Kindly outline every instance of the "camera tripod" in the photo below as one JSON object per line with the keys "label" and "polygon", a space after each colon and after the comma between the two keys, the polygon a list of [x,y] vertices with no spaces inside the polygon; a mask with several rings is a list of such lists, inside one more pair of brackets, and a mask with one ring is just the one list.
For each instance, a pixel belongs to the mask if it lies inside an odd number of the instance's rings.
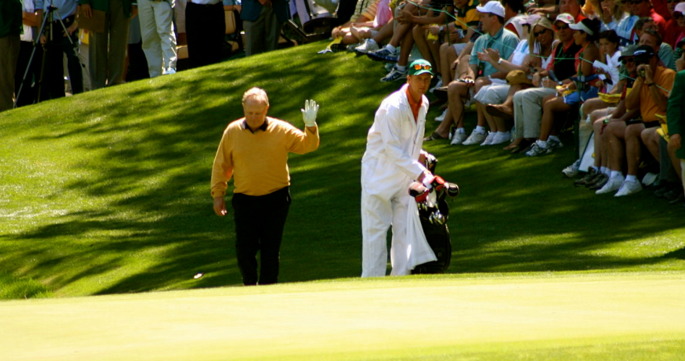
{"label": "camera tripod", "polygon": [[[38,33],[33,40],[33,47],[15,98],[14,107],[17,107],[23,90],[30,72],[34,67],[34,60],[39,44],[43,47],[42,56],[39,73],[33,75],[36,75],[35,84],[36,84],[35,101],[39,102],[43,100],[44,90],[43,88],[46,77],[46,62],[50,51],[59,51],[61,56],[62,50],[54,46],[56,39],[55,30],[53,27],[56,22],[60,24],[62,32],[57,34],[63,34],[68,40],[72,48],[76,51],[77,42],[71,37],[63,20],[59,19],[55,21],[55,13],[59,8],[52,6],[52,0],[49,0],[49,5],[46,13],[42,20]],[[45,44],[40,44],[41,39],[44,35],[47,38]],[[79,57],[79,72],[84,67]]]}

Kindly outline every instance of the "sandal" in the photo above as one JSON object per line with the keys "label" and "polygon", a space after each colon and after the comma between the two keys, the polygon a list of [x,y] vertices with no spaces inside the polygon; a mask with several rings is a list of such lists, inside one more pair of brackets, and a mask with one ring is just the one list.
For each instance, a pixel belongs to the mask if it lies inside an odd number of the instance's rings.
{"label": "sandal", "polygon": [[424,141],[428,141],[444,139],[448,139],[448,137],[444,137],[442,136],[438,133],[437,132],[433,132],[430,136],[424,138]]}

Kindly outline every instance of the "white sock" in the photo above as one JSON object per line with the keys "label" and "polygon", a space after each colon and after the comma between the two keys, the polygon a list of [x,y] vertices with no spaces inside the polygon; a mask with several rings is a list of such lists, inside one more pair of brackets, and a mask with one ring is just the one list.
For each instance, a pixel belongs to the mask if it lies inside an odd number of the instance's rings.
{"label": "white sock", "polygon": [[396,63],[395,68],[398,70],[402,72],[406,71],[406,65],[404,66],[402,66],[398,64],[397,65]]}
{"label": "white sock", "polygon": [[612,170],[611,169],[610,178],[611,179],[613,179],[618,177],[622,177],[622,173],[620,171]]}
{"label": "white sock", "polygon": [[466,133],[464,128],[462,127],[459,128],[458,129],[457,127],[456,132],[460,134],[464,134]]}
{"label": "white sock", "polygon": [[478,125],[477,125],[475,129],[475,131],[481,134],[485,134],[486,132],[486,131],[485,127]]}
{"label": "white sock", "polygon": [[626,176],[625,181],[633,182],[637,182],[637,178],[636,175],[630,175],[630,174]]}
{"label": "white sock", "polygon": [[547,148],[547,141],[539,140],[537,140],[536,143],[539,147],[543,148]]}
{"label": "white sock", "polygon": [[396,48],[390,44],[387,44],[386,47],[386,49],[392,52],[395,52],[396,50]]}
{"label": "white sock", "polygon": [[606,175],[609,176],[611,172],[611,171],[608,167],[604,166],[600,167],[600,169],[601,173]]}
{"label": "white sock", "polygon": [[373,44],[377,45],[377,44],[373,38],[368,38],[367,40],[369,44]]}
{"label": "white sock", "polygon": [[558,142],[560,142],[560,140],[557,136],[551,135],[548,137],[548,141],[550,140],[554,140]]}

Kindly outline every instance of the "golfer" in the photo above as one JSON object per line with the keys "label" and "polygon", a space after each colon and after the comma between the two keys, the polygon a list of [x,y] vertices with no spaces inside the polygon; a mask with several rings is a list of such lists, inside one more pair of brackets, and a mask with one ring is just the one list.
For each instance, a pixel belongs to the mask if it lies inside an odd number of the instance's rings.
{"label": "golfer", "polygon": [[[305,127],[304,132],[285,121],[267,116],[269,101],[266,92],[259,88],[251,88],[244,93],[242,101],[244,117],[230,123],[224,132],[214,160],[211,179],[211,195],[214,200],[214,212],[219,216],[225,216],[227,212],[224,199],[228,181],[233,178],[234,187],[232,201],[235,226],[237,260],[244,285],[273,284],[277,282],[279,270],[279,253],[283,231],[291,199],[289,191],[290,179],[287,162],[288,153],[304,154],[316,150],[319,145],[319,136],[316,121],[318,105],[314,100],[307,100],[302,111]],[[256,257],[260,253],[259,274]]]}
{"label": "golfer", "polygon": [[407,275],[416,265],[435,260],[435,256],[426,239],[421,226],[416,202],[408,193],[409,184],[415,179],[429,186],[434,177],[419,161],[422,148],[426,115],[429,103],[424,95],[429,88],[433,73],[429,61],[418,59],[409,64],[407,82],[400,89],[384,99],[376,112],[374,121],[368,133],[366,150],[362,159],[361,185],[362,189],[361,209],[363,246],[362,253],[362,277],[386,276],[387,253],[386,239],[388,229],[392,226],[391,262],[392,268],[391,275]]}

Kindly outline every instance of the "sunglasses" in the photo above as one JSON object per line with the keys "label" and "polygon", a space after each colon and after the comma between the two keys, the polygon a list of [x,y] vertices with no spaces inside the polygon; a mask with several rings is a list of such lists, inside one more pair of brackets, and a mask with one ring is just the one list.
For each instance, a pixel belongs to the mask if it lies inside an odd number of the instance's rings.
{"label": "sunglasses", "polygon": [[421,69],[430,71],[432,68],[432,66],[427,64],[415,64],[413,67],[414,70],[421,70]]}
{"label": "sunglasses", "polygon": [[532,34],[536,37],[540,36],[541,35],[546,33],[547,31],[547,29],[537,32],[535,32]]}

